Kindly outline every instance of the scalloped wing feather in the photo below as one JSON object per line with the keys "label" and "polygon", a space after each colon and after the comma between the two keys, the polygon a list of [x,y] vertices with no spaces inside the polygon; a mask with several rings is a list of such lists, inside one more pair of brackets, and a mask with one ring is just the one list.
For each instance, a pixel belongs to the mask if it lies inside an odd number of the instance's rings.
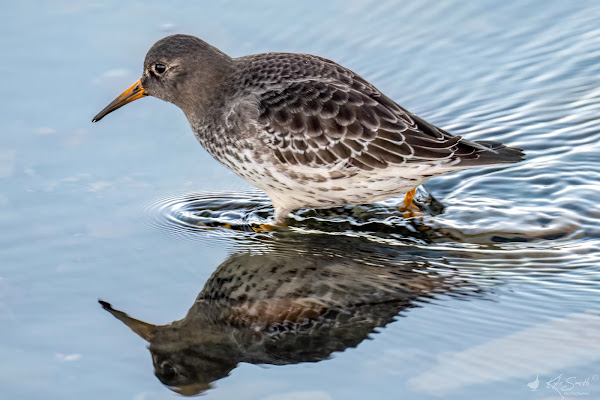
{"label": "scalloped wing feather", "polygon": [[462,167],[520,161],[523,155],[520,150],[502,146],[503,151],[498,152],[499,147],[470,141],[448,133],[412,114],[384,95],[360,76],[330,60],[308,55],[277,53],[252,58],[252,70],[247,73],[255,83],[260,82],[258,92],[258,131],[268,136],[267,140],[275,157],[284,164],[323,168],[374,170],[407,163],[424,163]]}

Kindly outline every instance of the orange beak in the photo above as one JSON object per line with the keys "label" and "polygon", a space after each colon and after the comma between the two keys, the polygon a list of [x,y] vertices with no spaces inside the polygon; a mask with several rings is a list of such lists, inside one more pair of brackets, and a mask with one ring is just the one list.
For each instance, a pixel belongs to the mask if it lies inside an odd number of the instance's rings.
{"label": "orange beak", "polygon": [[129,103],[133,101],[141,98],[148,95],[146,89],[144,89],[141,83],[141,80],[138,80],[129,88],[109,104],[100,112],[93,118],[92,122],[96,122],[98,121],[108,114]]}

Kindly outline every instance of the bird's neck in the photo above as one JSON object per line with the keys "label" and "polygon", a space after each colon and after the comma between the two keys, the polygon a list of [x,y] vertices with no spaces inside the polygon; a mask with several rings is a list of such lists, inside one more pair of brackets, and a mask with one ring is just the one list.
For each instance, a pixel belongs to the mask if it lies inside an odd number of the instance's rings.
{"label": "bird's neck", "polygon": [[222,53],[212,55],[211,60],[201,60],[196,68],[203,73],[197,75],[180,90],[180,104],[176,104],[182,109],[190,121],[201,121],[207,118],[213,118],[217,110],[222,110],[223,104],[226,100],[234,73],[234,66],[231,58]]}

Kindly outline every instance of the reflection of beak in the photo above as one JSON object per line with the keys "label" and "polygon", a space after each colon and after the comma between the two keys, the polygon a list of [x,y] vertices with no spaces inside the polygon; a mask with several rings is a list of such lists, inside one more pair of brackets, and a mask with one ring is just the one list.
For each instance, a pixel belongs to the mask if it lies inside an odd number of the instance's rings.
{"label": "reflection of beak", "polygon": [[133,101],[148,95],[146,89],[142,87],[141,80],[138,80],[129,88],[109,104],[99,113],[93,118],[92,122],[97,122],[105,116],[115,110]]}
{"label": "reflection of beak", "polygon": [[158,327],[136,319],[130,317],[125,313],[121,311],[113,309],[110,303],[100,300],[98,301],[104,309],[112,314],[116,318],[123,322],[127,326],[135,333],[137,334],[145,340],[150,342],[158,328]]}

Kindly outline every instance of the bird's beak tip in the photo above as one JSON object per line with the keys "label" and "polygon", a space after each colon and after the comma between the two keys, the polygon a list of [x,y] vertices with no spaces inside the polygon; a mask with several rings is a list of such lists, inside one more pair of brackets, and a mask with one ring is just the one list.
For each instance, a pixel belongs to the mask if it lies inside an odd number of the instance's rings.
{"label": "bird's beak tip", "polygon": [[104,116],[133,101],[148,95],[147,91],[142,85],[140,80],[138,80],[130,87],[109,104],[92,119],[93,123],[100,121]]}

